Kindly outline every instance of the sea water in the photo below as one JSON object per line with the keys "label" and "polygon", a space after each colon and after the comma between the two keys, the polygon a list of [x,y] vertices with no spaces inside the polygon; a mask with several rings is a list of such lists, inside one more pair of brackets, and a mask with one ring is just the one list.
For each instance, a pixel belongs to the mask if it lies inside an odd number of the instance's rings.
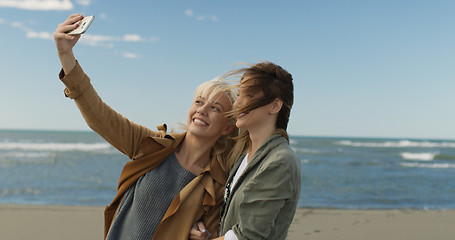
{"label": "sea water", "polygon": [[[455,209],[455,140],[388,139],[310,137],[291,136],[291,146],[300,159],[302,174],[302,187],[300,196],[299,207],[357,209]],[[99,206],[108,205],[115,195],[119,176],[124,165],[129,159],[93,132],[31,131],[5,131],[0,131],[0,203],[27,204],[50,204]]]}

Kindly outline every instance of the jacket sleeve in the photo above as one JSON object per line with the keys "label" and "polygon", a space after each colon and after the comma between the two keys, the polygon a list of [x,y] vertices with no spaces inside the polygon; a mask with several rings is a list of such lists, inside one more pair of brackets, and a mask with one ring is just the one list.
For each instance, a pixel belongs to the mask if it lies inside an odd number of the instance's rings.
{"label": "jacket sleeve", "polygon": [[224,186],[221,186],[219,192],[218,196],[219,196],[216,200],[216,202],[215,206],[211,207],[201,220],[205,225],[206,229],[210,232],[212,237],[214,238],[218,237],[218,233],[220,220],[221,216],[220,214],[224,203],[223,196],[224,190]]}
{"label": "jacket sleeve", "polygon": [[239,240],[254,239],[267,239],[275,225],[275,222],[286,201],[292,198],[295,193],[295,177],[292,170],[293,166],[290,160],[294,160],[294,156],[283,152],[272,157],[276,159],[269,164],[262,166],[258,171],[254,177],[247,182],[243,192],[243,199],[239,206],[238,213],[239,211],[238,222],[231,228]]}
{"label": "jacket sleeve", "polygon": [[115,111],[105,103],[101,99],[93,87],[88,76],[84,72],[77,61],[76,67],[66,76],[62,70],[59,75],[60,80],[65,84],[66,88],[64,92],[67,97],[74,99],[76,104],[89,127],[112,145],[131,159],[138,153],[143,138],[147,136],[156,136],[158,134],[143,126],[134,123]]}

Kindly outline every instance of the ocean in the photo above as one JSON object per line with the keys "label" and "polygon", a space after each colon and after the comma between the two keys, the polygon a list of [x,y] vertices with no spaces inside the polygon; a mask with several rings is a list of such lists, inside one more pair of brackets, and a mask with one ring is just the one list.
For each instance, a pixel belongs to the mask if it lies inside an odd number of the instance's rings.
{"label": "ocean", "polygon": [[[337,137],[307,137],[291,136],[291,146],[297,154],[301,162],[302,184],[299,207],[354,209],[455,209],[455,140],[447,140],[345,138]],[[116,193],[117,182],[121,171],[128,159],[93,132],[35,131],[24,131],[2,130],[0,134],[0,204],[65,205],[100,206],[108,205]]]}

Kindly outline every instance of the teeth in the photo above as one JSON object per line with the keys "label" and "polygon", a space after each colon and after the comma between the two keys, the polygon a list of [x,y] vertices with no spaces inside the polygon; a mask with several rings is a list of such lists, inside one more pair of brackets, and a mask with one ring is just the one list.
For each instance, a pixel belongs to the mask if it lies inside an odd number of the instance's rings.
{"label": "teeth", "polygon": [[199,123],[197,124],[208,125],[207,123],[202,121],[203,120],[198,119],[194,119],[194,122]]}

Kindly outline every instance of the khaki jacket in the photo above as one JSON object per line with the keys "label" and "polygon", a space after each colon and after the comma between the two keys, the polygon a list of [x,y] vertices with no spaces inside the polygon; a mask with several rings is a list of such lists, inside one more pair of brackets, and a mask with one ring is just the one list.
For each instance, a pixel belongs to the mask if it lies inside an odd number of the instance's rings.
{"label": "khaki jacket", "polygon": [[[59,77],[66,87],[64,92],[67,97],[74,99],[79,109],[90,128],[96,132],[112,145],[133,160],[126,163],[119,179],[117,194],[111,204],[105,208],[105,236],[106,236],[124,194],[142,175],[155,168],[173,152],[185,137],[185,133],[174,133],[166,134],[166,125],[158,126],[157,133],[143,126],[134,123],[116,112],[101,100],[91,84],[89,78],[83,71],[78,62],[76,66],[67,76],[61,71]],[[162,240],[175,239],[186,240],[193,224],[199,220],[204,222],[209,232],[216,235],[219,224],[221,207],[223,203],[223,193],[226,176],[217,160],[212,160],[206,167],[202,173],[185,186],[173,200],[165,215],[157,229],[153,238]]]}
{"label": "khaki jacket", "polygon": [[[290,148],[284,131],[279,129],[277,133],[272,136],[255,152],[250,161],[235,185],[227,196],[227,200],[221,222],[220,235],[224,235],[227,231],[232,230],[239,240],[263,239],[274,240],[285,240],[290,225],[294,217],[295,212],[299,197],[301,182],[301,175],[300,162],[295,154]],[[227,183],[231,182],[243,158],[242,156],[232,167]]]}

